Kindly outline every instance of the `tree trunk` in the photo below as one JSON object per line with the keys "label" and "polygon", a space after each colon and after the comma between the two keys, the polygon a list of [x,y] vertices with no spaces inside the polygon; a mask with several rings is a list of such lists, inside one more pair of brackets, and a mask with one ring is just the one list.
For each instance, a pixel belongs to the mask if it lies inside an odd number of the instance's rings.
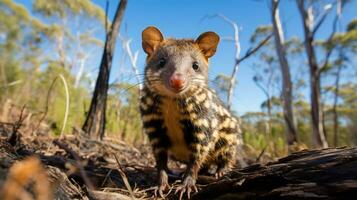
{"label": "tree trunk", "polygon": [[335,88],[335,92],[333,108],[333,118],[334,124],[333,128],[334,132],[334,146],[337,147],[338,145],[338,132],[339,124],[338,120],[337,103],[338,105],[339,88],[340,76],[342,68],[342,65],[339,65],[336,73]]}
{"label": "tree trunk", "polygon": [[279,12],[278,8],[279,0],[272,0],[272,15],[273,27],[275,42],[276,49],[281,69],[282,77],[283,81],[282,82],[282,92],[283,102],[284,118],[286,125],[286,134],[287,144],[290,146],[297,142],[297,134],[295,125],[294,120],[292,102],[293,102],[292,91],[292,85],[289,65],[286,56],[286,50],[284,42],[284,36],[281,23],[280,21]]}
{"label": "tree trunk", "polygon": [[319,67],[317,61],[316,56],[313,45],[314,39],[314,34],[312,28],[313,21],[313,16],[311,16],[311,12],[305,11],[304,0],[297,0],[297,3],[302,20],[303,24],[304,34],[305,39],[304,44],[306,51],[310,72],[310,90],[311,96],[310,94],[311,108],[312,125],[313,139],[313,146],[319,148],[323,147],[324,148],[329,147],[325,137],[323,129],[322,114],[320,106],[320,76]]}
{"label": "tree trunk", "polygon": [[121,0],[116,11],[114,19],[110,29],[107,34],[106,39],[104,50],[100,66],[100,69],[95,88],[90,107],[88,115],[82,128],[91,138],[96,138],[100,137],[102,139],[104,135],[105,130],[106,114],[106,109],[107,93],[109,85],[110,69],[111,71],[112,60],[115,48],[115,44],[116,40],[127,3],[127,0]]}

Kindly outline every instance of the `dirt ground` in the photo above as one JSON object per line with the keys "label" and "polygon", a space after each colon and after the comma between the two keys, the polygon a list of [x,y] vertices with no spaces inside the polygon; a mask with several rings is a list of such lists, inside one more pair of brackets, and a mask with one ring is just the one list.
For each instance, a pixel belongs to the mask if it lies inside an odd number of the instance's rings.
{"label": "dirt ground", "polygon": [[[35,190],[36,181],[43,182],[37,179],[38,175],[32,169],[36,161],[49,181],[48,188],[44,190],[52,194],[57,199],[131,199],[135,198],[142,199],[155,199],[155,188],[157,181],[157,174],[155,168],[155,163],[150,147],[146,144],[142,144],[135,146],[113,138],[106,138],[103,140],[89,139],[80,129],[74,128],[72,134],[67,134],[61,137],[55,137],[50,134],[46,125],[33,123],[20,119],[12,123],[0,123],[0,188],[2,188],[2,196],[6,193],[18,193],[11,190],[6,192],[6,186],[9,181],[11,182],[11,176],[18,179],[22,179],[23,184],[17,184],[17,187],[22,188],[19,195],[34,196],[38,199],[38,195]],[[174,173],[169,175],[169,180],[173,187],[166,194],[166,198],[175,199],[178,197],[174,194],[175,188],[180,181],[180,173],[185,169],[185,165],[176,161],[170,160],[169,167]],[[198,182],[198,186],[216,181],[213,176],[200,176]],[[15,163],[19,163],[23,167],[14,174],[12,172]],[[23,176],[24,173],[29,176]]]}

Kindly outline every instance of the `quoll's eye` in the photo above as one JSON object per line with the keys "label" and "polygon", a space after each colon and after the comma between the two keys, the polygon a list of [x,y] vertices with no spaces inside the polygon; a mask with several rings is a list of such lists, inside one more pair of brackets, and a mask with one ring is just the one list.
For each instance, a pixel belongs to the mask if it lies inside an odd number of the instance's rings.
{"label": "quoll's eye", "polygon": [[161,58],[159,61],[159,68],[163,68],[164,67],[166,63],[166,59],[165,58]]}
{"label": "quoll's eye", "polygon": [[197,70],[198,72],[199,68],[198,62],[193,62],[192,67],[196,72]]}

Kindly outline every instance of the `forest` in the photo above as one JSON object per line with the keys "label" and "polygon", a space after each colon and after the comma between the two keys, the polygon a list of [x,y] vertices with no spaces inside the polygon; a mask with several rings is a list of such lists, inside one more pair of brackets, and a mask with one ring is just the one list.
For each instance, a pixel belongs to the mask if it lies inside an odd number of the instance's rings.
{"label": "forest", "polygon": [[[128,6],[136,0],[105,1],[75,0],[34,0],[30,1],[0,0],[0,123],[1,171],[0,189],[3,199],[49,199],[53,194],[59,199],[123,199],[152,198],[155,181],[152,176],[154,163],[148,139],[143,130],[139,107],[141,91],[144,81],[144,65],[145,54],[141,48],[141,40],[136,40],[126,31],[132,24],[126,24],[126,13],[136,9]],[[210,74],[209,87],[215,90],[227,108],[240,119],[242,132],[242,159],[237,168],[248,167],[249,176],[235,173],[229,175],[235,183],[224,180],[218,185],[209,177],[201,177],[200,182],[211,183],[193,198],[207,199],[213,190],[223,193],[224,184],[231,189],[245,181],[250,184],[260,184],[253,176],[253,171],[259,172],[264,167],[253,168],[258,164],[262,166],[274,162],[290,164],[288,160],[308,156],[308,152],[318,160],[318,153],[336,156],[336,163],[349,169],[356,165],[357,122],[357,15],[351,7],[356,6],[355,0],[251,0],[256,4],[264,4],[269,22],[255,27],[248,41],[242,41],[241,35],[246,25],[236,21],[237,17],[220,13],[207,13],[197,20],[205,25],[214,21],[227,29],[231,36],[221,35],[222,42],[231,49],[232,54],[227,56],[233,64]],[[32,155],[36,155],[46,167],[50,177],[61,175],[67,177],[64,183],[72,191],[65,194],[66,188],[51,194],[40,187],[33,186],[35,191],[21,197],[10,196],[5,193],[26,193],[25,181],[22,190],[11,189],[6,173],[16,177],[15,163],[22,162],[39,177],[31,181],[47,183],[43,167]],[[249,68],[252,72],[241,76],[249,76],[250,84],[243,87],[255,89],[263,99],[256,110],[241,112],[236,96],[245,96],[239,89],[241,83],[238,77],[244,72],[244,68]],[[286,10],[284,6],[286,2],[296,10],[295,17],[298,23],[294,25],[298,33],[287,30]],[[283,190],[263,191],[257,189],[253,193],[271,199],[283,194]],[[345,190],[356,188],[356,177],[350,177],[351,181],[342,186]],[[246,191],[240,199],[258,198]],[[231,1],[213,2],[206,3],[229,5]],[[182,164],[173,161],[170,165],[182,169]],[[177,198],[173,192],[167,194],[166,198]],[[142,29],[153,24],[147,21]],[[339,160],[342,153],[348,160]],[[314,185],[314,190],[319,191],[321,187]],[[213,57],[215,63],[224,62]],[[292,167],[299,167],[296,160]],[[304,192],[306,185],[299,185]],[[227,200],[237,196],[225,196]],[[29,176],[23,171],[22,178]],[[238,4],[248,3],[240,0]],[[142,3],[150,4],[149,0]],[[199,35],[185,35],[191,37]]]}

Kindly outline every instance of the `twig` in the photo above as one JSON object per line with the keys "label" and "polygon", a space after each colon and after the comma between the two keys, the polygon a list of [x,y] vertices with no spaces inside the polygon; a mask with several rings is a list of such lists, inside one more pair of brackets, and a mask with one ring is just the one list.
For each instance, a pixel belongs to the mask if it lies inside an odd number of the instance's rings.
{"label": "twig", "polygon": [[256,159],[256,162],[259,162],[261,158],[264,154],[268,146],[268,144],[267,144],[260,153]]}
{"label": "twig", "polygon": [[312,32],[313,37],[314,36],[322,24],[325,20],[329,13],[329,9],[328,11],[326,11],[317,23]]}
{"label": "twig", "polygon": [[118,171],[123,180],[124,183],[130,194],[132,199],[135,200],[135,197],[132,189],[129,183],[128,179],[123,170],[121,166],[118,158],[116,154],[113,154],[117,163],[118,167]]}
{"label": "twig", "polygon": [[24,111],[26,107],[26,105],[24,105],[21,110],[20,115],[18,121],[16,121],[14,126],[13,129],[14,132],[18,132],[17,131],[22,125],[23,120],[25,119],[24,115]]}
{"label": "twig", "polygon": [[[334,45],[328,49],[322,66],[323,67],[319,68],[318,73],[321,73],[327,68],[330,56],[331,56],[333,51],[336,47],[336,45]],[[335,35],[338,23],[339,16],[337,14],[336,17],[334,19],[333,24],[333,28],[331,33],[326,43],[326,44],[330,45],[329,44],[332,42],[333,38]]]}
{"label": "twig", "polygon": [[102,187],[106,186],[105,185],[105,184],[110,177],[111,174],[113,170],[111,169],[110,169],[106,176],[105,177],[105,178],[102,183],[101,186]]}
{"label": "twig", "polygon": [[333,2],[330,8],[326,9],[325,10],[322,16],[318,22],[316,24],[312,31],[312,36],[315,36],[316,33],[319,29],[332,9],[332,7],[336,5],[337,3],[338,2]]}
{"label": "twig", "polygon": [[66,144],[62,143],[57,139],[56,138],[53,142],[53,144],[57,145],[60,148],[64,150],[68,153],[74,158],[76,162],[75,161],[76,166],[79,170],[82,178],[83,178],[83,180],[90,190],[94,191],[94,187],[92,183],[88,177],[81,163],[81,159],[79,155],[69,147]]}
{"label": "twig", "polygon": [[26,105],[24,105],[21,110],[21,112],[19,118],[13,125],[13,130],[11,135],[8,140],[9,143],[13,146],[15,146],[16,145],[19,138],[18,137],[18,131],[22,125],[22,121],[23,122],[25,118],[24,115],[24,111],[26,107]]}

